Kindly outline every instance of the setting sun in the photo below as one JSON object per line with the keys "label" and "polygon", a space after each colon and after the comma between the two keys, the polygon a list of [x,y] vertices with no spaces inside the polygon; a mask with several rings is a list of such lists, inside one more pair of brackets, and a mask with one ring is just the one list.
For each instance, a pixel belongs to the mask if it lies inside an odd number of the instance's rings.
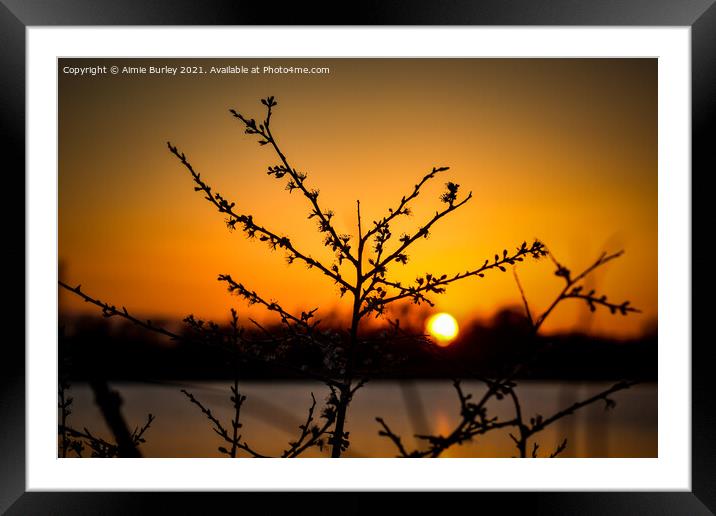
{"label": "setting sun", "polygon": [[435,337],[439,345],[446,346],[458,335],[458,325],[456,319],[451,315],[447,313],[439,313],[430,317],[427,322],[427,329],[431,335]]}

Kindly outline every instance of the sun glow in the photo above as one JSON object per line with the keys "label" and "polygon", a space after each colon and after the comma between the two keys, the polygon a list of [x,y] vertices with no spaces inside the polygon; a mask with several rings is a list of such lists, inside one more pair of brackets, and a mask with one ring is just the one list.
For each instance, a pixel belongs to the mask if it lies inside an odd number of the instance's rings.
{"label": "sun glow", "polygon": [[426,325],[427,330],[437,341],[438,345],[445,346],[449,345],[454,340],[458,333],[458,325],[456,319],[451,315],[447,313],[438,313],[429,318]]}

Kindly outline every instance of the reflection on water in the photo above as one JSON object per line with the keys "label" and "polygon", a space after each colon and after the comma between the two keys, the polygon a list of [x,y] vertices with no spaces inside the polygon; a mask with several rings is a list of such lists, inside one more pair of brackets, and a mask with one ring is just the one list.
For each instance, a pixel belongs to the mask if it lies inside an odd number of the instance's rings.
{"label": "reflection on water", "polygon": [[[351,444],[346,456],[359,457],[395,457],[395,450],[389,440],[379,436],[375,417],[383,417],[394,432],[401,435],[404,443],[409,450],[421,444],[412,435],[416,433],[448,434],[459,419],[459,404],[451,381],[373,381],[358,391],[350,408],[347,423]],[[229,428],[233,411],[229,397],[229,382],[193,382],[169,384],[112,383],[122,396],[124,413],[130,427],[143,423],[148,412],[154,414],[156,418],[141,449],[145,457],[219,457],[218,448],[222,443],[200,411],[185,398],[179,389],[187,388]],[[601,401],[559,421],[535,436],[541,455],[548,455],[565,436],[569,443],[563,457],[657,457],[657,384],[643,384],[612,395],[618,406],[606,412]],[[270,455],[279,454],[299,433],[298,426],[304,422],[313,392],[319,404],[318,412],[327,393],[325,385],[309,382],[243,382],[239,388],[248,398],[242,408],[243,438],[258,452]],[[521,382],[517,389],[526,419],[537,413],[546,416],[611,386],[607,383]],[[496,430],[469,443],[452,447],[444,453],[444,457],[511,457],[516,452],[507,432]],[[74,401],[70,425],[79,428],[86,426],[101,436],[108,434],[88,386],[78,383],[70,388]],[[489,415],[507,419],[514,417],[511,402],[494,400],[489,406]],[[486,389],[480,382],[463,382],[464,391],[478,396]],[[328,455],[314,448],[303,457],[320,457]]]}

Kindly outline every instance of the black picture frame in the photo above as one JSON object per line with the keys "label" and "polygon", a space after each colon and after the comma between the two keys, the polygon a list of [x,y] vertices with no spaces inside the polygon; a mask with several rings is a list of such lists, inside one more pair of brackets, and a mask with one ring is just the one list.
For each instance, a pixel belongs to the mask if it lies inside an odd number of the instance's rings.
{"label": "black picture frame", "polygon": [[[713,150],[716,107],[716,0],[600,0],[514,0],[429,2],[424,0],[396,2],[367,1],[348,9],[333,5],[293,3],[286,6],[237,0],[192,1],[188,0],[123,1],[99,0],[0,0],[0,90],[4,195],[3,212],[6,232],[17,244],[7,252],[25,272],[25,225],[18,223],[20,208],[9,201],[24,200],[25,140],[25,29],[30,26],[181,25],[456,25],[691,26],[692,120],[692,194],[706,195],[704,189],[693,189],[693,179],[716,170],[716,158]],[[25,492],[25,359],[23,326],[21,338],[5,340],[0,368],[0,511],[13,515],[44,514],[145,514],[161,503],[163,513],[200,514],[226,502],[236,507],[237,497],[250,506],[259,503],[270,513],[283,513],[282,507],[310,508],[316,501],[306,499],[307,493],[261,495],[257,493],[133,493]],[[714,354],[711,339],[692,339],[692,492],[491,493],[451,494],[451,503],[466,503],[465,497],[479,497],[479,508],[490,502],[521,512],[560,514],[715,514],[716,510],[716,410],[711,381]],[[351,514],[372,511],[384,503],[382,494],[350,493],[341,500],[340,512]],[[418,494],[407,496],[424,511],[444,509],[444,502]],[[13,310],[25,310],[23,287],[11,290],[7,285],[6,298],[12,300]],[[692,322],[704,320],[706,305],[692,301]],[[710,217],[692,210],[692,218],[694,226]],[[692,283],[692,294],[707,290],[705,283]],[[5,324],[18,327],[19,314]],[[321,504],[336,503],[322,494]],[[15,271],[8,275],[20,278]]]}

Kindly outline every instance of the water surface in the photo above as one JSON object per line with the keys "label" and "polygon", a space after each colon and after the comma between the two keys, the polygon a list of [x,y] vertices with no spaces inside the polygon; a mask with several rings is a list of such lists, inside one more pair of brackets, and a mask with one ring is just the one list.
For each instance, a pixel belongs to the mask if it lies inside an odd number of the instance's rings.
{"label": "water surface", "polygon": [[[351,445],[346,455],[352,457],[393,457],[397,452],[389,440],[378,435],[379,426],[374,417],[383,417],[409,450],[422,445],[413,435],[427,433],[447,435],[459,421],[459,403],[451,381],[382,381],[370,382],[357,392],[350,407],[346,430],[350,432]],[[229,428],[233,410],[230,400],[229,382],[155,383],[112,383],[111,388],[119,391],[124,401],[123,412],[131,428],[144,423],[148,412],[157,416],[140,449],[145,457],[219,457],[218,447],[226,444],[213,432],[207,419],[179,390],[184,388],[191,392]],[[604,402],[600,401],[557,422],[532,438],[539,444],[538,455],[546,456],[566,437],[569,442],[564,457],[657,457],[657,384],[642,384],[610,396],[617,402],[616,408],[606,411]],[[318,403],[316,411],[319,415],[329,389],[319,382],[242,382],[239,390],[248,397],[242,408],[242,437],[256,450],[265,455],[279,455],[299,433],[298,426],[304,422],[313,392]],[[609,387],[610,383],[523,382],[517,388],[525,419],[539,413],[545,417]],[[444,457],[510,457],[517,453],[507,431],[496,430],[469,443],[452,447],[444,453]],[[88,427],[92,432],[107,437],[108,433],[87,384],[77,384],[70,387],[74,403],[69,425],[77,428]],[[514,418],[513,405],[506,400],[494,400],[488,405],[489,415],[505,419]],[[477,398],[486,390],[480,382],[463,382],[463,390]],[[328,455],[314,448],[303,456],[320,457]]]}

